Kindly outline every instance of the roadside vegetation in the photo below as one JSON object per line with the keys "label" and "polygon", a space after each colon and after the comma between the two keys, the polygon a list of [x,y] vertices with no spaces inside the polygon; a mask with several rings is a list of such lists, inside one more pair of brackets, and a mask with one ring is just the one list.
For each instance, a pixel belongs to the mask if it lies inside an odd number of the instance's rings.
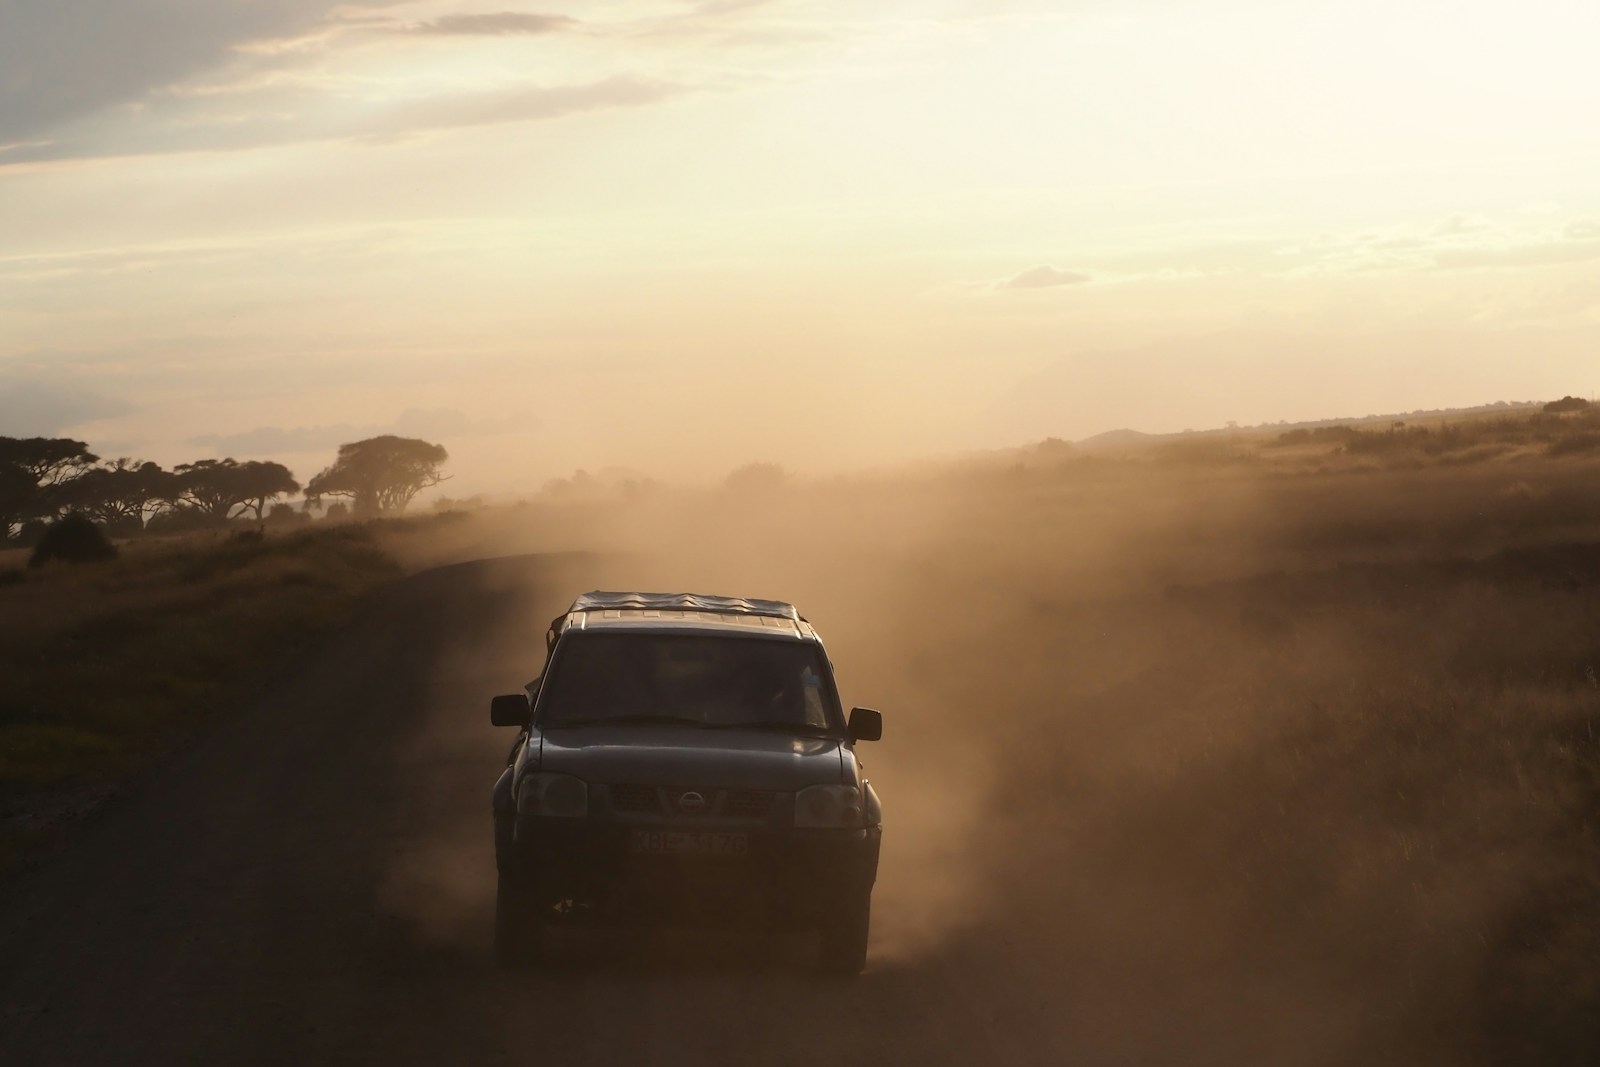
{"label": "roadside vegetation", "polygon": [[[113,536],[126,537],[219,528],[237,519],[283,523],[353,511],[358,519],[402,512],[418,492],[446,480],[441,468],[449,457],[443,446],[416,439],[386,435],[340,445],[335,461],[306,484],[301,510],[280,498],[302,493],[302,486],[284,465],[266,460],[201,459],[166,470],[156,463],[123,457],[103,462],[85,442],[67,438],[0,438],[0,549],[9,544],[33,545],[49,525],[71,515],[86,517]],[[325,507],[326,498],[341,498]]]}
{"label": "roadside vegetation", "polygon": [[417,527],[394,519],[420,491],[443,482],[444,446],[386,434],[340,446],[334,462],[309,481],[300,508],[280,498],[302,493],[302,486],[284,465],[267,460],[201,459],[172,468],[124,457],[104,462],[85,443],[71,438],[0,438],[0,868],[9,852],[92,806],[132,770],[233,706],[249,703],[288,657],[343,620],[361,595],[397,575],[412,549],[396,532]]}
{"label": "roadside vegetation", "polygon": [[[981,712],[994,767],[981,837],[968,844],[986,870],[947,952],[982,953],[991,939],[1016,938],[1071,966],[1056,994],[1083,1014],[1120,1020],[1084,1058],[1274,1063],[1592,1064],[1600,1061],[1600,452],[1591,446],[1600,422],[1588,404],[1520,416],[1152,447],[1108,458],[1037,449],[980,471],[903,562],[893,602],[908,605],[903,686],[952,717]],[[921,755],[932,766],[960,758],[936,748]],[[1028,997],[1027,973],[1007,996]]]}
{"label": "roadside vegetation", "polygon": [[190,735],[257,699],[283,665],[350,616],[360,598],[402,571],[385,542],[430,519],[380,523],[328,524],[282,533],[251,529],[125,542],[116,558],[84,563],[52,562],[35,569],[24,569],[27,551],[0,552],[0,857],[89,808],[128,774]]}

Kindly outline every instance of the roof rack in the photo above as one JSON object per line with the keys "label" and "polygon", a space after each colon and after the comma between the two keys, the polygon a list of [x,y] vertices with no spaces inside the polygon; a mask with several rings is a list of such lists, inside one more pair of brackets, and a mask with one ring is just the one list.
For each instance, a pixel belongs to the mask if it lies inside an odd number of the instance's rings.
{"label": "roof rack", "polygon": [[607,610],[667,610],[698,611],[716,614],[768,616],[797,622],[805,621],[793,605],[781,601],[687,593],[659,593],[590,591],[577,596],[568,612]]}

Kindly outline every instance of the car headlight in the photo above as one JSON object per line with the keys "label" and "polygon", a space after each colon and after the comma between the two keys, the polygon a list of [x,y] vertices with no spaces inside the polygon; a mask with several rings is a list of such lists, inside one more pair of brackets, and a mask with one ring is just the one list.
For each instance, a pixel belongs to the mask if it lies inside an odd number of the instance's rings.
{"label": "car headlight", "polygon": [[588,813],[588,795],[586,782],[574,776],[563,774],[538,772],[525,775],[517,794],[517,809],[520,816],[585,817]]}
{"label": "car headlight", "polygon": [[803,828],[856,828],[863,825],[863,810],[862,795],[856,787],[845,785],[817,785],[798,791],[795,801],[795,826]]}

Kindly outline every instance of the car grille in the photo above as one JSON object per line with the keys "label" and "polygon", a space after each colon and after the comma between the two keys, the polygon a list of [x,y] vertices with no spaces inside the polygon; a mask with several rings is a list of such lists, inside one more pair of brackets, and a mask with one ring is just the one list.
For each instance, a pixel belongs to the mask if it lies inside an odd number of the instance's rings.
{"label": "car grille", "polygon": [[620,813],[641,814],[659,814],[661,810],[660,796],[656,787],[650,786],[622,785],[611,785],[609,789],[613,810]]}
{"label": "car grille", "polygon": [[663,787],[626,784],[611,784],[608,788],[612,810],[618,814],[681,817],[717,817],[748,820],[765,820],[772,814],[777,795],[769,792],[744,789],[723,790],[713,789],[692,789],[703,797],[706,805],[698,811],[684,811],[678,803],[678,797],[692,790],[682,787]]}
{"label": "car grille", "polygon": [[721,814],[730,817],[756,819],[765,819],[771,812],[775,798],[772,793],[747,790],[729,790],[722,805]]}

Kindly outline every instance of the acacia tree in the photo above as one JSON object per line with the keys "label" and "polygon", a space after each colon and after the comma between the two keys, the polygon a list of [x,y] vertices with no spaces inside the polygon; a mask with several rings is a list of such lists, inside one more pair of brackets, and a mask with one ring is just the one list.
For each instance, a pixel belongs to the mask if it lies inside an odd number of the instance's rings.
{"label": "acacia tree", "polygon": [[14,464],[0,462],[0,542],[9,540],[14,530],[27,520],[33,512],[38,492],[36,481],[29,472]]}
{"label": "acacia tree", "polygon": [[240,466],[240,490],[247,494],[242,502],[259,522],[264,516],[267,502],[279,496],[297,493],[301,490],[300,484],[284,465],[270,461],[248,461]]}
{"label": "acacia tree", "polygon": [[78,511],[114,531],[136,531],[142,529],[149,514],[180,495],[177,476],[152,462],[140,463],[127,458],[120,458],[105,466],[92,468],[72,479],[52,487],[47,494],[53,512]]}
{"label": "acacia tree", "polygon": [[23,439],[0,437],[0,465],[10,465],[21,469],[31,475],[36,486],[51,486],[73,478],[97,462],[99,457],[89,452],[85,442],[62,438],[31,438]]}
{"label": "acacia tree", "polygon": [[98,460],[84,442],[62,438],[19,438],[0,437],[0,541],[9,539],[13,530],[29,520],[54,515],[54,505],[49,491],[71,480]]}
{"label": "acacia tree", "polygon": [[436,485],[446,478],[439,469],[449,456],[443,446],[416,439],[385,435],[340,445],[335,463],[312,478],[306,489],[307,500],[318,501],[327,496],[352,498],[355,514],[363,516],[403,510],[421,489]]}
{"label": "acacia tree", "polygon": [[299,491],[300,486],[286,467],[275,462],[263,461],[239,462],[231,458],[202,460],[176,467],[176,499],[183,506],[211,520],[220,521],[251,511],[258,520],[263,513],[267,499]]}

